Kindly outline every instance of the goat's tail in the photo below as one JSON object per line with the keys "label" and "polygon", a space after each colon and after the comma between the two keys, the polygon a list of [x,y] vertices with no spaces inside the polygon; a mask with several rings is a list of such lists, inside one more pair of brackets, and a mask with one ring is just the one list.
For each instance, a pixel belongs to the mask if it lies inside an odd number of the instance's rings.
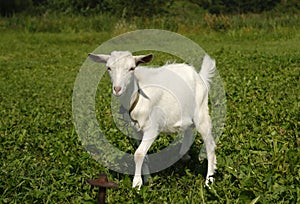
{"label": "goat's tail", "polygon": [[215,73],[216,65],[215,60],[211,58],[210,57],[209,55],[205,54],[205,55],[202,62],[201,69],[199,73],[200,77],[203,81],[209,90],[210,87],[210,84],[211,80]]}

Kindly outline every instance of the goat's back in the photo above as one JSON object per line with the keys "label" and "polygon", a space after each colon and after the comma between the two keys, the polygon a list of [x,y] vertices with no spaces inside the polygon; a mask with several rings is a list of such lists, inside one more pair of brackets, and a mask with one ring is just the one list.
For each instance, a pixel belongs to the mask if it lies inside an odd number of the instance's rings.
{"label": "goat's back", "polygon": [[135,75],[141,85],[145,85],[154,84],[163,85],[167,88],[175,87],[179,89],[186,85],[193,91],[195,91],[195,84],[198,80],[199,79],[199,75],[198,74],[193,67],[186,64],[168,64],[161,67],[156,68],[142,67],[138,67],[135,72]]}

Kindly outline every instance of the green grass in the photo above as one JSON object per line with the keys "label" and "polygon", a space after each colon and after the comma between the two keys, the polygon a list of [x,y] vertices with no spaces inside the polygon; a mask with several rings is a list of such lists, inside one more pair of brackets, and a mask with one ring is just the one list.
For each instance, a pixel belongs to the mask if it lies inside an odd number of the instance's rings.
{"label": "green grass", "polygon": [[[85,179],[97,177],[98,173],[107,173],[110,179],[119,184],[119,190],[108,190],[107,203],[252,203],[300,203],[300,155],[299,122],[300,94],[299,87],[300,65],[300,42],[299,29],[295,27],[282,27],[272,30],[247,27],[247,29],[231,30],[220,33],[204,30],[186,35],[203,47],[217,62],[217,66],[223,80],[227,96],[227,117],[225,130],[219,141],[217,150],[218,170],[216,181],[210,190],[203,187],[206,164],[198,162],[197,157],[202,143],[199,135],[191,150],[192,161],[186,164],[180,162],[161,172],[152,175],[148,183],[144,185],[139,193],[131,188],[132,176],[120,174],[110,171],[93,160],[81,144],[73,126],[72,115],[72,91],[76,76],[88,53],[113,36],[112,31],[108,32],[80,31],[81,32],[64,31],[60,33],[38,32],[19,32],[6,25],[1,27],[0,49],[0,109],[1,114],[0,133],[0,203],[94,203],[97,192],[90,189]],[[100,121],[112,121],[109,107],[103,103],[110,100],[107,92],[106,97],[98,98]],[[123,140],[130,147],[130,142],[124,139],[125,136],[109,129],[108,133],[116,143]],[[157,62],[161,63],[167,60],[167,56],[156,55]],[[109,80],[107,75],[104,82],[109,88]]]}

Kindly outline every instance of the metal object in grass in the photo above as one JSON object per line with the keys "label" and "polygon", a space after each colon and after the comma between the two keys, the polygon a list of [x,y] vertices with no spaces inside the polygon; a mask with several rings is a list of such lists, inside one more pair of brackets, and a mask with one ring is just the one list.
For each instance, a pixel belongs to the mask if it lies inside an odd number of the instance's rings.
{"label": "metal object in grass", "polygon": [[107,176],[104,174],[100,174],[98,178],[96,179],[88,179],[87,182],[93,187],[99,187],[98,194],[97,203],[100,204],[105,204],[106,190],[108,188],[118,188],[118,185],[116,183],[112,182],[108,182]]}

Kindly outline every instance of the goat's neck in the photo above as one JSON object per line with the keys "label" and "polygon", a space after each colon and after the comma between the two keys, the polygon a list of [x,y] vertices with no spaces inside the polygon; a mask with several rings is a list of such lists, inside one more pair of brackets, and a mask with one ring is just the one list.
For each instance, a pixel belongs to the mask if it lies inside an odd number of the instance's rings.
{"label": "goat's neck", "polygon": [[130,105],[131,100],[134,100],[135,93],[139,90],[139,87],[137,78],[133,75],[131,78],[130,82],[127,86],[126,91],[124,93],[120,98],[120,102],[123,107],[129,111]]}

